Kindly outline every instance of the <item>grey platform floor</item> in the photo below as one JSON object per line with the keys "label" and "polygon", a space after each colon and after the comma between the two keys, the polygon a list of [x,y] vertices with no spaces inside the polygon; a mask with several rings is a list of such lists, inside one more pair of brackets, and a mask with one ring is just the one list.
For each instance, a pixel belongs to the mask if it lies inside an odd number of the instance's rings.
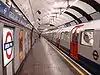
{"label": "grey platform floor", "polygon": [[64,62],[54,49],[49,45],[48,45],[47,41],[43,38],[39,38],[41,39],[38,39],[33,48],[30,52],[29,55],[26,60],[24,65],[19,74],[20,75],[74,75],[74,74],[66,63],[67,62]]}

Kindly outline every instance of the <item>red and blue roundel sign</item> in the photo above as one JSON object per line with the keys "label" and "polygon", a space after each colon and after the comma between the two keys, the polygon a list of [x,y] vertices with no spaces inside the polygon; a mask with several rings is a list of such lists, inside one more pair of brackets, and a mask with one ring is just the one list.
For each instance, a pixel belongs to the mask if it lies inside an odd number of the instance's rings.
{"label": "red and blue roundel sign", "polygon": [[3,28],[3,54],[4,62],[4,66],[5,66],[13,59],[14,55],[13,53],[14,51],[13,44],[14,46],[13,39],[13,29],[9,28]]}
{"label": "red and blue roundel sign", "polygon": [[[9,48],[13,47],[13,45],[12,36],[10,32],[7,32],[6,39],[4,45],[4,50],[6,50],[6,55],[8,59],[10,59],[12,54],[12,49],[10,54],[9,55],[7,50],[9,50]],[[7,41],[8,39],[7,40],[8,36],[12,39],[11,40],[10,42]]]}

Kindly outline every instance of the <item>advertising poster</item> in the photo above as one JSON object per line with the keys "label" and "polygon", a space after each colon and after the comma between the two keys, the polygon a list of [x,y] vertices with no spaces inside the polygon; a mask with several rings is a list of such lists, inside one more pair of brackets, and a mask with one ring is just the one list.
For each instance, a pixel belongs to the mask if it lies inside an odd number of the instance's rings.
{"label": "advertising poster", "polygon": [[27,31],[25,34],[25,56],[28,52],[28,40]]}
{"label": "advertising poster", "polygon": [[14,49],[13,45],[14,47],[13,34],[13,29],[8,27],[4,27],[3,30],[3,52],[4,66],[6,66],[11,60],[12,62],[12,60],[14,57]]}
{"label": "advertising poster", "polygon": [[30,31],[28,34],[28,50],[30,50]]}
{"label": "advertising poster", "polygon": [[21,63],[23,59],[23,30],[20,30],[19,33],[19,59]]}

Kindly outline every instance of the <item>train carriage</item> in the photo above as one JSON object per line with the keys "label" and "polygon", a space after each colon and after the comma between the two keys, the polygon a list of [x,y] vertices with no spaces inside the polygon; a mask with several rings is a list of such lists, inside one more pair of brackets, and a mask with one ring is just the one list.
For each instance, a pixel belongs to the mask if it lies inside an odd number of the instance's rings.
{"label": "train carriage", "polygon": [[84,26],[80,29],[79,46],[78,45],[79,50],[78,48],[79,59],[80,63],[84,65],[85,67],[86,68],[92,72],[93,72],[98,75],[100,75],[100,71],[99,73],[100,67],[100,56],[99,58],[100,54],[100,27],[99,26],[100,20],[95,20],[97,21],[92,21],[88,23],[84,24],[86,25]]}
{"label": "train carriage", "polygon": [[[59,29],[58,31],[60,32],[55,31],[57,32],[54,31],[54,33],[52,30],[51,34],[55,35],[53,36],[53,40],[51,41],[55,42],[56,46],[61,49],[61,50],[72,58],[84,67],[89,71],[94,74],[99,75],[100,75],[100,71],[99,73],[100,67],[100,28],[99,26],[100,20],[96,20],[94,21],[90,21],[92,22],[85,23],[78,25],[72,26],[65,28]],[[50,36],[49,37],[50,39]]]}

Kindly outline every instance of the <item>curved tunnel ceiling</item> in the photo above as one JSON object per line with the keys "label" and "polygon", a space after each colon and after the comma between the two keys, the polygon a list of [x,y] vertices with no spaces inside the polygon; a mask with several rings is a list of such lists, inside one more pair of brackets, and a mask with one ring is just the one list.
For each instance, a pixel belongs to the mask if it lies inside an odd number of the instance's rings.
{"label": "curved tunnel ceiling", "polygon": [[81,14],[78,12],[72,9],[68,9],[67,11],[73,14],[78,18],[83,17],[82,14]]}
{"label": "curved tunnel ceiling", "polygon": [[95,10],[100,12],[100,8],[99,10],[100,6],[100,1],[98,0],[79,0],[82,1],[88,4],[95,9]]}
{"label": "curved tunnel ceiling", "polygon": [[[97,11],[93,8],[93,7],[86,3],[81,1],[78,1],[77,3],[72,6],[75,6],[81,9],[87,13],[88,14],[90,14]],[[88,1],[89,0],[87,0],[87,1]]]}
{"label": "curved tunnel ceiling", "polygon": [[[55,24],[57,26],[61,25],[63,23],[63,24],[69,22],[75,19],[74,18],[67,14],[64,14],[58,17],[58,18],[56,19],[56,21],[54,21],[54,23],[51,24]],[[55,22],[57,22],[55,23]],[[67,17],[67,18],[66,17]],[[59,22],[58,21],[59,21]],[[58,22],[58,23],[57,23]]]}
{"label": "curved tunnel ceiling", "polygon": [[[51,23],[54,25],[58,26],[62,24],[62,23],[66,23],[68,21],[69,23],[70,19],[74,19],[68,15],[62,16],[64,15],[61,16],[58,18],[53,22]],[[63,17],[66,17],[64,16],[69,17],[67,19]]]}
{"label": "curved tunnel ceiling", "polygon": [[[100,3],[99,5],[100,1],[98,0],[78,0],[80,1],[76,0],[69,0],[69,5],[72,6],[67,9],[68,4],[66,0],[13,0],[23,12],[30,21],[35,27],[36,29],[41,26],[45,26],[43,24],[47,23],[51,23],[51,24],[55,25],[55,27],[68,22],[76,20],[74,21],[77,21],[77,23],[82,23],[84,18],[85,19],[88,21],[89,21],[93,20],[93,16],[91,16],[91,14],[96,12],[100,12]],[[57,13],[57,17],[56,14],[51,14],[56,12]],[[52,15],[55,16],[53,20],[53,17],[51,17]],[[38,10],[40,13],[40,14],[37,12]],[[61,15],[60,13],[63,11],[63,12]],[[49,25],[48,29],[50,27]],[[74,2],[77,1],[76,3]],[[39,24],[40,22],[40,26]]]}
{"label": "curved tunnel ceiling", "polygon": [[63,12],[69,15],[79,22],[79,23],[83,23],[82,22],[81,20],[71,13],[67,11]]}
{"label": "curved tunnel ceiling", "polygon": [[89,15],[84,11],[78,7],[74,6],[70,7],[70,8],[75,10],[79,12],[81,14],[86,17],[88,21],[89,21],[93,20],[91,16]]}

